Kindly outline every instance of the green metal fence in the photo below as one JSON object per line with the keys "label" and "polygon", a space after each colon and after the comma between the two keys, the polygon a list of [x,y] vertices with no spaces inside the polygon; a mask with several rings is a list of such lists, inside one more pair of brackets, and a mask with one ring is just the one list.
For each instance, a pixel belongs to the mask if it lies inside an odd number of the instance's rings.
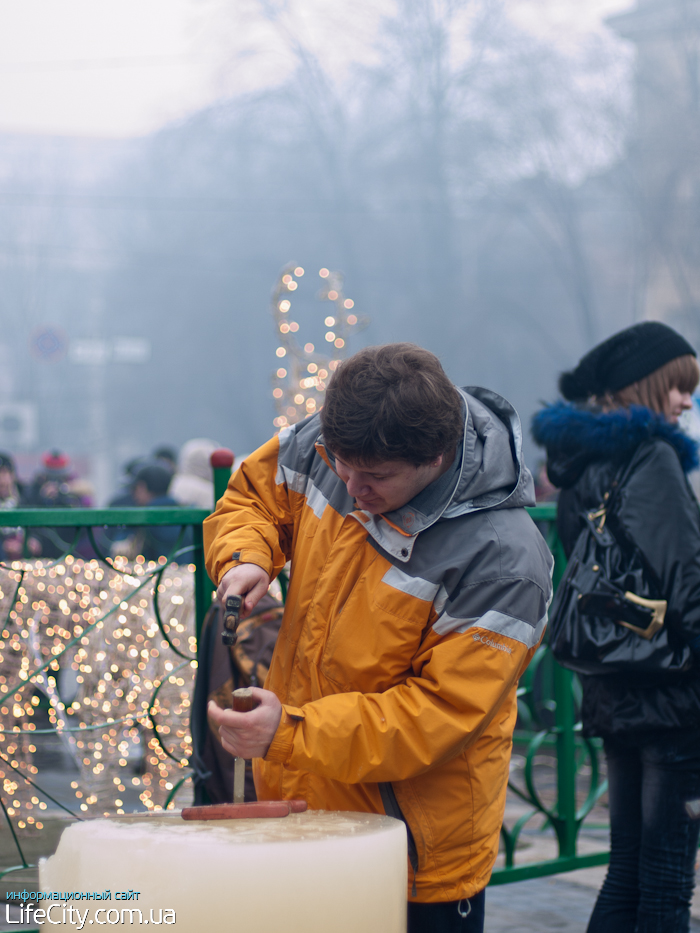
{"label": "green metal fence", "polygon": [[[505,866],[494,870],[490,884],[496,885],[606,864],[609,859],[609,851],[579,855],[578,838],[584,821],[607,788],[607,782],[601,779],[599,764],[600,742],[582,737],[576,719],[576,701],[580,694],[578,681],[575,675],[556,664],[546,643],[538,649],[518,689],[519,723],[523,728],[516,730],[516,743],[525,744],[524,788],[509,783],[510,791],[531,807],[511,828],[504,825],[501,832],[505,853]],[[558,853],[556,859],[515,865],[515,853],[522,832],[530,821],[539,816],[555,831]],[[562,575],[567,562],[556,530],[556,503],[548,503],[527,510],[540,526],[555,559],[553,578],[555,589]],[[552,802],[546,801],[537,784],[535,762],[543,749],[553,749],[556,754],[556,792]],[[587,773],[585,778],[581,775],[585,764]]]}
{"label": "green metal fence", "polygon": [[[165,507],[112,509],[18,509],[4,515],[7,524],[25,531],[25,551],[32,529],[54,529],[54,538],[65,541],[64,554],[46,561],[27,557],[2,565],[0,594],[4,618],[0,618],[0,805],[16,856],[15,864],[8,864],[7,851],[1,854],[0,879],[5,887],[35,865],[28,851],[43,853],[39,831],[45,829],[48,807],[72,820],[99,814],[95,806],[119,813],[123,797],[132,792],[128,756],[136,742],[155,763],[150,774],[135,778],[143,803],[170,790],[162,804],[165,808],[191,773],[180,747],[188,737],[188,694],[196,668],[196,640],[213,591],[204,567],[202,523],[208,512],[200,509]],[[130,563],[113,559],[106,553],[111,529],[123,533],[140,526],[179,528],[168,558],[149,562],[141,558]],[[67,803],[46,787],[34,763],[48,734],[59,736],[81,767],[74,783],[76,803]],[[72,668],[76,682],[99,684],[93,697],[83,696],[84,705],[62,703],[58,677]],[[181,606],[196,628],[189,640],[176,610]],[[165,711],[178,713],[182,735],[173,735]],[[105,785],[110,760],[117,777],[114,786]],[[110,692],[121,696],[119,711],[112,708]],[[44,720],[37,722],[45,699]],[[81,546],[90,556],[79,557]]]}
{"label": "green metal fence", "polygon": [[[41,787],[41,774],[32,773],[31,753],[22,764],[18,749],[43,731],[33,727],[26,691],[38,683],[46,691],[70,658],[82,677],[98,663],[86,651],[109,644],[120,660],[130,654],[140,663],[129,670],[134,712],[122,719],[90,710],[95,723],[84,718],[72,729],[69,712],[57,701],[49,711],[50,730],[67,734],[79,744],[92,732],[103,730],[104,742],[83,742],[93,756],[84,758],[96,772],[112,743],[126,766],[126,746],[134,728],[149,728],[151,759],[164,775],[166,767],[178,768],[177,779],[159,783],[170,790],[162,806],[168,806],[191,773],[186,757],[174,746],[163,716],[162,696],[171,684],[179,684],[182,710],[188,706],[181,673],[196,668],[196,642],[214,590],[204,568],[202,525],[206,510],[185,508],[127,508],[119,509],[19,509],[7,513],[6,523],[26,529],[51,527],[68,536],[65,555],[51,562],[37,562],[27,557],[2,568],[16,587],[9,599],[4,631],[0,632],[0,650],[23,649],[32,638],[30,612],[51,619],[78,606],[60,639],[18,672],[14,682],[0,676],[0,709],[16,701],[20,720],[10,728],[0,729],[0,764],[6,772],[0,804],[17,852],[17,864],[0,868],[0,878],[33,867],[25,855],[20,831],[28,825],[18,818],[13,798],[21,781],[32,787],[37,808],[47,799],[78,820],[89,807],[87,801],[69,809]],[[541,646],[518,689],[519,717],[516,744],[525,748],[524,785],[511,784],[511,790],[531,808],[513,826],[502,829],[506,866],[494,871],[491,884],[506,883],[607,863],[608,852],[577,855],[577,840],[582,823],[606,788],[598,769],[599,745],[581,737],[575,719],[576,678],[555,663],[546,646]],[[173,525],[182,529],[167,561],[117,564],[105,553],[99,537],[110,529]],[[174,559],[186,564],[193,581],[194,636],[188,651],[172,632],[182,630],[172,618],[175,629],[163,618],[161,594],[175,593],[165,576]],[[515,864],[515,854],[523,828],[537,816],[546,820],[556,834],[559,857],[542,862]],[[529,510],[542,529],[555,556],[555,584],[563,572],[564,558],[555,530],[556,506],[552,503]],[[548,797],[537,786],[537,758],[545,748],[556,753],[556,789]],[[38,591],[67,590],[60,582],[71,580],[73,607],[54,593],[51,614],[39,598],[30,603],[26,581],[32,573],[39,574]],[[76,559],[71,557],[81,536],[88,539],[94,556],[80,564],[82,574],[91,584],[77,585]],[[147,618],[148,632],[160,639],[158,651],[145,649],[150,643],[128,629],[131,618]],[[231,472],[225,468],[214,470],[216,498],[222,495]],[[119,590],[113,578],[114,596],[107,590],[107,575],[119,573],[128,581],[129,591]],[[104,673],[111,685],[126,672]],[[108,711],[109,697],[100,685],[102,708]],[[587,764],[587,786],[582,790],[582,765]],[[148,665],[160,663],[162,671],[148,674]],[[151,609],[142,597],[150,593]],[[162,660],[169,651],[174,661]],[[130,632],[128,647],[123,632]],[[170,595],[173,603],[184,598]],[[126,784],[114,783],[125,792]],[[107,655],[102,649],[93,656]]]}

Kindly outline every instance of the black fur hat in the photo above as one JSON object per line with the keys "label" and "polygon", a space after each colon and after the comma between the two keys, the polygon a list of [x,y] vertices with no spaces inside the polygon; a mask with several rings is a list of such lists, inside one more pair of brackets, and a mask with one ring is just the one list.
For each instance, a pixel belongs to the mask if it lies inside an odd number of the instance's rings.
{"label": "black fur hat", "polygon": [[559,389],[565,399],[577,401],[618,391],[649,375],[671,360],[688,354],[697,355],[693,347],[679,334],[669,326],[660,322],[646,321],[632,326],[614,335],[595,347],[584,356],[574,370],[562,373],[559,380]]}

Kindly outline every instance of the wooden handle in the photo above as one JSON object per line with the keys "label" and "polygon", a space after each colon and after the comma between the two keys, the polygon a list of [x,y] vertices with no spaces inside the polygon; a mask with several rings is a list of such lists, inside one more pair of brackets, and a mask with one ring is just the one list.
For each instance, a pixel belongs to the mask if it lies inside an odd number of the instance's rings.
{"label": "wooden handle", "polygon": [[184,820],[214,820],[252,818],[284,817],[292,813],[304,812],[307,808],[306,802],[301,800],[289,800],[285,801],[259,801],[236,804],[229,803],[185,808],[181,811],[181,815]]}
{"label": "wooden handle", "polygon": [[232,710],[239,712],[249,712],[253,710],[256,705],[251,687],[246,687],[237,689],[233,691],[233,701]]}

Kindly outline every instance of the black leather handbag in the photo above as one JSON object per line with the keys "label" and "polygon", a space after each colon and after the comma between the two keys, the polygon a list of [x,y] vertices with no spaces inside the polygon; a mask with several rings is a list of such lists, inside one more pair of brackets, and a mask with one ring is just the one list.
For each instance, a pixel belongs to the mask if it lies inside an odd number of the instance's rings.
{"label": "black leather handbag", "polygon": [[614,506],[619,492],[634,466],[634,460],[621,470],[598,510],[582,514],[583,525],[554,598],[550,614],[549,643],[554,656],[561,665],[582,674],[673,672],[688,670],[692,664],[692,651],[669,631],[666,618],[667,603],[663,596],[658,579],[641,552],[616,520]]}

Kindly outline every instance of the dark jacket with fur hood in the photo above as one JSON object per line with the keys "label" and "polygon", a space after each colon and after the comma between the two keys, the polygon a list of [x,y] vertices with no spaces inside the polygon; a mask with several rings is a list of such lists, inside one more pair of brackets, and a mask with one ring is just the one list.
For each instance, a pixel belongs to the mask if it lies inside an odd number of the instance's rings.
{"label": "dark jacket with fur hood", "polygon": [[[659,578],[668,604],[667,618],[670,634],[700,650],[700,509],[684,474],[699,464],[696,445],[676,427],[646,408],[619,409],[611,412],[559,402],[540,411],[533,420],[533,435],[537,443],[547,449],[549,479],[559,488],[558,529],[566,553],[570,555],[581,527],[580,512],[598,507],[621,467],[634,457],[638,463],[617,496],[616,519],[635,542]],[[700,729],[700,655],[689,672],[651,677],[632,674],[582,677],[583,689],[582,721],[586,735],[605,735],[673,729]]]}

